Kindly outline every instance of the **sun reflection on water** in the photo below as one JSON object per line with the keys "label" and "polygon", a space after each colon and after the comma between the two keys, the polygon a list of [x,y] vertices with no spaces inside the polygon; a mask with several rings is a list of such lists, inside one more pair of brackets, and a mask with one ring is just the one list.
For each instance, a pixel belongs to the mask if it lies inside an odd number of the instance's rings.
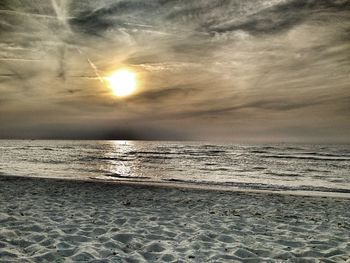
{"label": "sun reflection on water", "polygon": [[137,142],[133,141],[109,141],[105,145],[105,147],[102,159],[105,160],[101,164],[100,169],[105,172],[104,177],[108,177],[108,179],[120,180],[124,180],[142,178],[144,179],[144,176],[140,172],[140,164],[138,160],[133,153],[137,152]]}

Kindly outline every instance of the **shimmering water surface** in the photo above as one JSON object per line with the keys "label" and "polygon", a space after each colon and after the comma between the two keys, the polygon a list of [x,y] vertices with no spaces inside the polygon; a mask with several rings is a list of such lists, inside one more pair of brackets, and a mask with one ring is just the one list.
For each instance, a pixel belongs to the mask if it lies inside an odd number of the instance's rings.
{"label": "shimmering water surface", "polygon": [[214,144],[198,142],[100,141],[52,141],[0,140],[0,174],[47,177],[70,178],[96,178],[104,180],[130,180],[158,182],[197,183],[212,185],[221,185],[252,189],[291,190],[299,190],[350,193],[350,147],[345,145],[291,145],[285,144],[267,145]]}

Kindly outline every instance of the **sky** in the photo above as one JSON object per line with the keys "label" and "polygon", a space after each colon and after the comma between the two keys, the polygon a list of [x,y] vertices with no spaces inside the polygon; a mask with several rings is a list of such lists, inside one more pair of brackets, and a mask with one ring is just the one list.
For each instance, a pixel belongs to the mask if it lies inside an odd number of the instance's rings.
{"label": "sky", "polygon": [[[110,0],[0,0],[0,138],[9,139],[23,138],[38,139],[91,139],[224,140],[240,142],[350,142],[350,1],[343,0]],[[128,69],[136,74],[137,90],[133,95],[121,98],[114,96],[104,78],[119,69]]]}

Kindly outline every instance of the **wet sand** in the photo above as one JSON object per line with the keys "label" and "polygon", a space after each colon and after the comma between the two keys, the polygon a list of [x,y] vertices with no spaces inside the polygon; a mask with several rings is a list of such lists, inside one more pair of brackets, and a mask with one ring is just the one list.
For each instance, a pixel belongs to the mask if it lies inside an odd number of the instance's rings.
{"label": "wet sand", "polygon": [[52,179],[15,177],[0,176],[0,262],[243,262],[350,262],[350,199],[330,197],[311,197],[261,193],[219,191],[200,189],[186,189],[155,186],[57,180]]}

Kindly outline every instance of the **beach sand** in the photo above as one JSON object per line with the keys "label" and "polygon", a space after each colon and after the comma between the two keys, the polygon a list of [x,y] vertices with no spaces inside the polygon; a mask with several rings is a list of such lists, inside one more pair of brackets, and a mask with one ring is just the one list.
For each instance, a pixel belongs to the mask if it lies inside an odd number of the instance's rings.
{"label": "beach sand", "polygon": [[0,176],[0,262],[7,262],[247,262],[347,262],[350,257],[350,199],[330,197],[308,197],[263,193],[231,192],[120,184]]}

